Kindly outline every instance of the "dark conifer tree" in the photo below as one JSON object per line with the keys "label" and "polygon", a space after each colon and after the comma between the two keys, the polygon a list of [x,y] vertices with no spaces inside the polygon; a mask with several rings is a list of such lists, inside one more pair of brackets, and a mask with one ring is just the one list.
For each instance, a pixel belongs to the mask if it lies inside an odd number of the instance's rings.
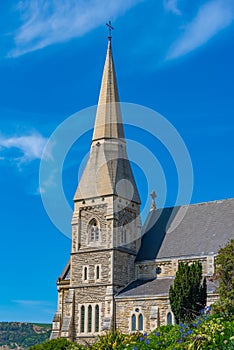
{"label": "dark conifer tree", "polygon": [[219,284],[218,293],[219,291],[219,300],[213,307],[214,311],[228,317],[230,319],[234,319],[234,240],[232,239],[227,245],[219,250],[218,255],[216,259],[216,270],[215,277]]}
{"label": "dark conifer tree", "polygon": [[169,294],[170,305],[175,317],[176,323],[183,322],[188,322],[192,321],[195,317],[199,315],[201,311],[205,307],[206,303],[207,295],[207,291],[206,278],[202,279],[202,264],[199,262],[195,262],[190,265],[187,263],[179,263],[178,270],[175,278],[174,285],[170,287]]}

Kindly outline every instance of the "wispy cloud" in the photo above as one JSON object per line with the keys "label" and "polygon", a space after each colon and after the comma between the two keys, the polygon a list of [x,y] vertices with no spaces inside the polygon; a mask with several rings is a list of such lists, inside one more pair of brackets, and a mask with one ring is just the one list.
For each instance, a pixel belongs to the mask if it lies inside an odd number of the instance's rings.
{"label": "wispy cloud", "polygon": [[23,306],[37,307],[38,306],[52,306],[54,305],[50,302],[42,300],[12,300],[12,302],[16,303]]}
{"label": "wispy cloud", "polygon": [[179,39],[172,45],[167,56],[167,60],[177,58],[186,54],[205,44],[220,31],[225,28],[231,24],[234,18],[234,4],[232,0],[214,0],[209,2],[202,5],[199,10],[195,18],[187,25],[183,28],[183,32]]}
{"label": "wispy cloud", "polygon": [[173,13],[177,15],[181,15],[182,14],[178,7],[178,0],[164,0],[163,3],[165,10]]}
{"label": "wispy cloud", "polygon": [[47,190],[52,188],[56,186],[57,184],[57,173],[56,171],[52,171],[47,178],[42,181],[41,182],[35,194],[36,195],[40,195],[48,192],[47,191]]}
{"label": "wispy cloud", "polygon": [[[32,133],[34,134],[24,136],[20,136],[6,137],[0,135],[0,152],[4,152],[6,149],[11,151],[10,155],[11,159],[15,160],[19,163],[29,162],[42,157],[42,153],[47,139],[41,135],[37,133]],[[6,158],[3,154],[0,159],[4,160],[9,157],[9,154]]]}
{"label": "wispy cloud", "polygon": [[82,35],[100,25],[104,23],[110,18],[115,18],[123,13],[136,4],[143,0],[91,0],[87,1],[81,0],[71,0],[67,1],[61,0],[23,0],[18,7],[22,22],[22,25],[16,30],[14,39],[15,43],[15,48],[9,55],[15,57],[35,50],[40,49],[52,44],[63,42]]}

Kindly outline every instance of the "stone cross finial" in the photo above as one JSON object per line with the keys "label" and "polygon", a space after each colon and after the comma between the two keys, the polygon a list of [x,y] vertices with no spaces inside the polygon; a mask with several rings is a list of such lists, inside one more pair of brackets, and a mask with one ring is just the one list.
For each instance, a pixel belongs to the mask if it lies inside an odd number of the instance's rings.
{"label": "stone cross finial", "polygon": [[149,210],[153,210],[157,208],[156,207],[155,199],[157,196],[154,190],[150,193],[150,195],[152,199],[151,209]]}
{"label": "stone cross finial", "polygon": [[114,28],[111,23],[111,22],[110,20],[107,24],[106,22],[106,26],[108,27],[109,33],[108,38],[110,41],[112,37],[111,32]]}

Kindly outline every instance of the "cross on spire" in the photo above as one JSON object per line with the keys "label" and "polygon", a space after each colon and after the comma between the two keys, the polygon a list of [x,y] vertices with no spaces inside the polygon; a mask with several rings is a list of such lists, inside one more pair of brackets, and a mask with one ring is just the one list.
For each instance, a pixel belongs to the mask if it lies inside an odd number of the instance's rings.
{"label": "cross on spire", "polygon": [[110,20],[107,24],[106,22],[106,26],[108,27],[109,36],[108,34],[108,38],[110,41],[112,37],[111,33],[114,28],[111,23],[111,22]]}

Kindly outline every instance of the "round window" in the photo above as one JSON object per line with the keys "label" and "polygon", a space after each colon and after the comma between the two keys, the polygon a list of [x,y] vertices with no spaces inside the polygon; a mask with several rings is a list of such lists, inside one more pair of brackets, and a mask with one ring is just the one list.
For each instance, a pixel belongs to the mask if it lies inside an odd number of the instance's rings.
{"label": "round window", "polygon": [[156,274],[160,274],[162,271],[161,267],[157,266],[159,267],[156,267]]}

